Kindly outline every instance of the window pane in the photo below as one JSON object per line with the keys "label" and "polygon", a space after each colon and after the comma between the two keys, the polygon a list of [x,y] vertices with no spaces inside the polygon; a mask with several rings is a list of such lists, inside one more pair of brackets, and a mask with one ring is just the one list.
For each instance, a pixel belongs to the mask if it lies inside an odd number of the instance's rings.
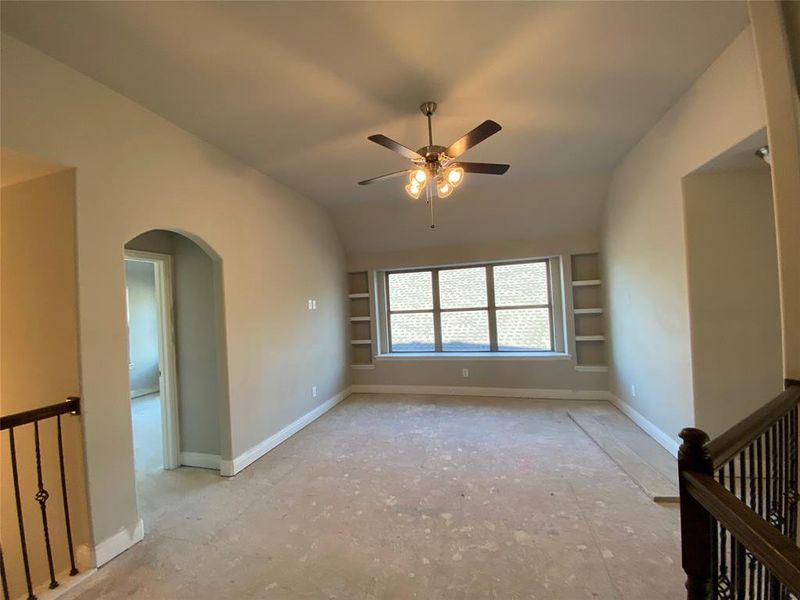
{"label": "window pane", "polygon": [[443,351],[490,351],[488,316],[488,310],[468,311],[446,312],[441,313],[442,347]]}
{"label": "window pane", "polygon": [[435,350],[433,317],[433,313],[403,313],[390,315],[391,339],[391,351],[396,352],[429,352]]}
{"label": "window pane", "polygon": [[549,309],[545,308],[536,308],[534,309],[508,309],[498,310],[496,314],[498,342],[498,351],[551,351],[551,340]]}
{"label": "window pane", "polygon": [[429,270],[425,272],[401,273],[393,273],[388,275],[390,311],[416,310],[429,310],[433,308],[432,289],[432,274]]}
{"label": "window pane", "polygon": [[440,305],[442,309],[461,308],[470,308],[487,307],[486,272],[485,266],[476,268],[454,269],[443,270],[439,272],[439,285]]}
{"label": "window pane", "polygon": [[547,262],[494,266],[494,275],[495,301],[496,306],[511,306],[541,304],[549,304],[547,269]]}

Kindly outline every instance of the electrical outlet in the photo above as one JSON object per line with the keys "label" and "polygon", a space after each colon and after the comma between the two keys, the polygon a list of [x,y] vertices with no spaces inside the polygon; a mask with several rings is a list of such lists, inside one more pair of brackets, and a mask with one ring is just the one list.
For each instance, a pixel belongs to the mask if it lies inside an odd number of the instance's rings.
{"label": "electrical outlet", "polygon": [[312,397],[316,398],[317,396],[317,386],[312,386]]}
{"label": "electrical outlet", "polygon": [[467,378],[469,377],[469,369],[467,368],[462,368],[462,377]]}
{"label": "electrical outlet", "polygon": [[636,396],[636,386],[633,384],[631,384],[631,395],[634,399]]}

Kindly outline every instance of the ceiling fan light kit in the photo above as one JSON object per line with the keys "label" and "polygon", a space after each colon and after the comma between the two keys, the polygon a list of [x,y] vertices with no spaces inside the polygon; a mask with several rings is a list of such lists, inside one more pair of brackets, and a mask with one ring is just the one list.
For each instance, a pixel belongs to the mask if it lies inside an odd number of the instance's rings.
{"label": "ceiling fan light kit", "polygon": [[458,158],[469,149],[501,130],[501,125],[488,119],[448,147],[433,144],[431,118],[437,107],[436,102],[425,102],[420,107],[421,112],[428,118],[428,145],[414,151],[381,134],[372,135],[367,139],[398,153],[411,161],[414,165],[409,169],[391,173],[359,182],[359,186],[408,174],[408,183],[405,187],[406,192],[412,199],[418,199],[426,191],[426,200],[431,210],[431,228],[435,228],[433,213],[433,189],[439,198],[447,198],[464,180],[465,173],[502,175],[510,168],[507,164],[456,162]]}

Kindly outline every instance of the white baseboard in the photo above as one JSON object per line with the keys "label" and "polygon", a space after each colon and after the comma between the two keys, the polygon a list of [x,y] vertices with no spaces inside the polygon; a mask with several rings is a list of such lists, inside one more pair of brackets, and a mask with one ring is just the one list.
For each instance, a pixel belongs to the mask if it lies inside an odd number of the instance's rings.
{"label": "white baseboard", "polygon": [[625,401],[619,398],[611,392],[607,392],[607,397],[609,401],[656,441],[674,456],[677,457],[679,445],[678,442],[655,425]]}
{"label": "white baseboard", "polygon": [[353,385],[350,389],[351,393],[376,393],[399,394],[436,395],[463,396],[501,397],[540,399],[593,400],[608,400],[608,393],[603,390],[578,390],[486,387],[460,386],[448,386],[398,385]]}
{"label": "white baseboard", "polygon": [[550,389],[474,387],[466,386],[432,386],[410,385],[353,385],[350,389],[350,393],[369,393],[466,396],[501,397],[540,399],[587,400],[602,400],[609,401],[656,441],[674,456],[677,456],[679,444],[628,404],[606,390],[574,390]]}
{"label": "white baseboard", "polygon": [[352,393],[349,387],[342,391],[271,436],[249,449],[232,460],[222,460],[220,464],[220,473],[224,476],[233,476],[263,456],[268,452],[330,410]]}
{"label": "white baseboard", "polygon": [[219,455],[191,452],[181,452],[179,458],[181,466],[193,467],[217,470],[220,470],[221,458]]}
{"label": "white baseboard", "polygon": [[134,529],[131,531],[124,529],[97,544],[94,549],[94,563],[98,568],[117,556],[143,539],[144,535],[144,528],[143,521],[140,519]]}
{"label": "white baseboard", "polygon": [[[59,585],[56,589],[49,589],[49,581],[34,587],[34,594],[38,600],[56,600],[80,585],[97,572],[97,568],[92,568],[82,569],[77,575],[69,575],[69,569],[57,574],[56,579]],[[28,596],[27,591],[14,599],[16,600],[27,600]]]}

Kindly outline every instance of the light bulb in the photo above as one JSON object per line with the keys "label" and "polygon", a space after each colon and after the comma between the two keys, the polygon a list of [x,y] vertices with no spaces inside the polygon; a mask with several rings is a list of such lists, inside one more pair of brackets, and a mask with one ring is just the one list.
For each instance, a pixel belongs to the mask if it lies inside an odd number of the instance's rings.
{"label": "light bulb", "polygon": [[458,187],[463,180],[464,172],[463,168],[457,166],[449,169],[447,175],[447,179],[450,184],[454,187]]}
{"label": "light bulb", "polygon": [[424,168],[419,168],[412,171],[411,176],[411,182],[413,183],[415,182],[419,184],[425,183],[427,179],[427,174]]}
{"label": "light bulb", "polygon": [[451,184],[446,181],[440,181],[437,186],[437,194],[439,198],[444,198],[448,196],[452,193],[453,187]]}
{"label": "light bulb", "polygon": [[418,199],[422,191],[420,187],[412,183],[405,186],[405,189],[409,196],[410,196],[414,199]]}

